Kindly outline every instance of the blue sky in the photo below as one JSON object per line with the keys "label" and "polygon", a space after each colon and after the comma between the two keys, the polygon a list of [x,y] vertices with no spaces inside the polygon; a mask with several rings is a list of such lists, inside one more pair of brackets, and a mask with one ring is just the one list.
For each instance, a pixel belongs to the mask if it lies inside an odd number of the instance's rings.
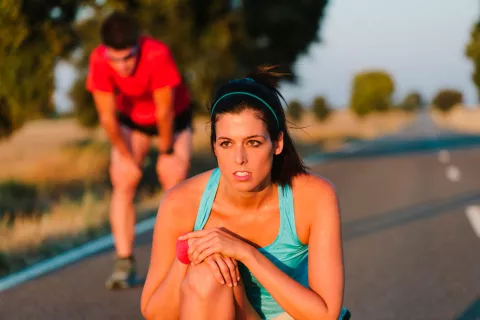
{"label": "blue sky", "polygon": [[403,0],[399,1],[385,0],[331,0],[321,29],[322,43],[312,45],[307,55],[300,58],[294,67],[301,79],[297,86],[284,85],[282,88],[286,101],[295,98],[307,103],[317,94],[325,95],[334,107],[343,108],[348,102],[352,77],[358,71],[371,68],[381,68],[386,70],[393,76],[396,83],[396,98],[402,98],[409,90],[419,90],[429,100],[440,87],[452,87],[463,91],[467,105],[477,103],[475,90],[471,80],[472,64],[464,57],[464,48],[469,38],[471,27],[480,14],[479,0]]}
{"label": "blue sky", "polygon": [[[475,89],[471,80],[472,64],[464,57],[464,49],[469,37],[471,26],[480,15],[479,0],[474,0],[330,0],[321,31],[322,43],[312,44],[307,54],[299,58],[295,69],[300,78],[297,85],[282,85],[282,91],[287,101],[295,98],[307,104],[317,95],[325,95],[334,108],[343,108],[348,103],[352,76],[359,71],[372,68],[386,70],[393,76],[396,84],[395,97],[399,99],[412,90],[419,90],[429,101],[437,90],[444,87],[451,87],[463,91],[466,104],[473,104],[477,103]],[[73,72],[68,66],[61,64],[57,71],[57,88],[56,100],[60,110],[68,108],[69,104],[64,92],[71,84]]]}

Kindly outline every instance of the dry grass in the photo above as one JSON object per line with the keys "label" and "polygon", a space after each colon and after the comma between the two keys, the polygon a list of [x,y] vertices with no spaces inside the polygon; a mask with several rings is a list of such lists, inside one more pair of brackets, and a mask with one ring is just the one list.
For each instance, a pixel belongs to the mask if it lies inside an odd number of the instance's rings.
{"label": "dry grass", "polygon": [[[0,252],[4,252],[27,251],[32,248],[40,246],[51,239],[69,239],[73,238],[77,235],[81,235],[82,231],[99,228],[103,226],[107,222],[108,218],[109,196],[102,199],[96,198],[94,194],[87,192],[80,203],[66,201],[62,201],[54,206],[50,212],[35,219],[27,218],[17,218],[13,228],[9,228],[6,224],[0,224],[0,232],[6,241],[0,241]],[[155,210],[162,193],[159,193],[154,196],[137,205],[138,219]]]}
{"label": "dry grass", "polygon": [[348,110],[338,110],[331,115],[326,121],[322,123],[317,121],[311,113],[307,113],[295,126],[302,128],[302,130],[294,129],[291,130],[292,135],[295,140],[303,142],[311,140],[322,140],[335,139],[349,137],[355,137],[363,139],[369,139],[397,131],[415,118],[415,115],[397,111],[393,111],[382,113],[372,114],[360,119],[354,114]]}
{"label": "dry grass", "polygon": [[[37,184],[56,184],[65,185],[73,181],[100,183],[105,182],[109,156],[109,147],[102,130],[86,131],[79,128],[73,120],[44,120],[30,123],[8,140],[0,142],[0,167],[8,170],[0,170],[0,182],[9,179]],[[20,268],[46,255],[37,249],[53,247],[61,251],[103,233],[108,232],[108,217],[109,189],[101,197],[88,188],[76,202],[67,197],[62,197],[50,207],[48,212],[36,216],[16,217],[12,225],[0,222],[0,274]],[[311,114],[306,114],[301,121],[292,126],[291,134],[298,143],[318,145],[319,141],[334,141],[329,147],[338,146],[338,141],[346,137],[369,138],[395,131],[413,119],[413,115],[393,112],[377,115],[372,115],[360,120],[347,111],[336,111],[325,123],[318,123]],[[194,151],[197,156],[206,155],[210,156],[208,118],[197,118],[195,122]],[[161,195],[160,191],[147,197],[142,197],[138,203],[139,217],[155,210]]]}
{"label": "dry grass", "polygon": [[[55,205],[48,214],[42,215],[38,218],[16,218],[12,228],[0,223],[0,233],[2,237],[0,244],[0,276],[17,270],[46,257],[51,256],[109,232],[108,219],[109,196],[99,200],[93,193],[86,193],[80,203],[76,203],[68,201],[63,201]],[[137,205],[137,218],[141,219],[155,213],[162,193],[159,193]]]}
{"label": "dry grass", "polygon": [[[100,129],[90,132],[79,128],[73,119],[64,120],[42,120],[29,123],[11,138],[0,142],[0,167],[9,169],[0,171],[0,180],[12,179],[29,182],[65,182],[75,180],[96,179],[104,173],[108,163],[108,150],[105,136]],[[319,122],[308,112],[301,120],[290,127],[294,140],[307,143],[321,140],[336,139],[347,137],[370,138],[393,132],[413,119],[413,115],[400,112],[391,112],[380,114],[372,114],[360,120],[348,110],[338,110],[324,123]],[[194,152],[201,153],[209,149],[209,131],[207,118],[196,118],[195,123],[195,133],[193,139]]]}
{"label": "dry grass", "polygon": [[436,110],[429,111],[437,125],[444,128],[466,133],[470,133],[475,134],[480,133],[480,108],[468,108],[461,106],[457,106],[450,112],[446,114],[440,112]]}

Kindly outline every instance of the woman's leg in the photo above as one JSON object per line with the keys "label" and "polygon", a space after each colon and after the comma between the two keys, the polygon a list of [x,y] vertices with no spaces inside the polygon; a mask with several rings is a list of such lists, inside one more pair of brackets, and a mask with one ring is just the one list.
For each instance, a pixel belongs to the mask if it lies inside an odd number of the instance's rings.
{"label": "woman's leg", "polygon": [[226,285],[223,285],[217,282],[210,267],[207,264],[203,263],[196,266],[190,266],[181,287],[180,314],[180,319],[216,319],[249,320],[260,319],[248,301],[241,282],[237,287],[231,288]]}

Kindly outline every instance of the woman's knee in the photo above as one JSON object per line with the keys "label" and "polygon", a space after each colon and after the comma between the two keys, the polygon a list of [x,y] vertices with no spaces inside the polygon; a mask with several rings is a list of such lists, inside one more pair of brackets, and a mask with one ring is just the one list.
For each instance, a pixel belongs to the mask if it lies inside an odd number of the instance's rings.
{"label": "woman's knee", "polygon": [[231,292],[232,289],[225,285],[220,284],[215,278],[212,272],[207,264],[203,263],[196,266],[190,266],[184,279],[181,286],[181,290],[182,294],[187,295],[194,295],[198,298],[209,298],[214,296],[224,291],[228,290]]}

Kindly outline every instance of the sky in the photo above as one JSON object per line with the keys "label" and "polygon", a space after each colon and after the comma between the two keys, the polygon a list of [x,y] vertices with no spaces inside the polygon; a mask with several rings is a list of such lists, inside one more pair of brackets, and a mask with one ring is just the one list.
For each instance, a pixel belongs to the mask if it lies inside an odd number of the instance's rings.
{"label": "sky", "polygon": [[[369,69],[383,69],[391,74],[396,84],[395,99],[399,100],[410,91],[417,90],[423,94],[424,98],[430,100],[440,88],[454,88],[463,92],[466,104],[473,105],[477,103],[476,92],[471,80],[473,66],[463,53],[473,24],[480,15],[480,0],[404,0],[400,1],[386,0],[330,0],[320,32],[321,42],[312,44],[307,53],[299,58],[294,68],[299,79],[296,85],[285,84],[280,87],[287,101],[297,99],[306,104],[310,103],[317,94],[325,96],[333,108],[344,108],[348,103],[352,79],[355,73]],[[67,65],[61,62],[56,70],[57,88],[55,99],[59,110],[67,110],[70,106],[66,92],[74,79],[74,71]]]}
{"label": "sky", "polygon": [[367,69],[384,69],[392,75],[396,84],[395,98],[400,99],[411,90],[419,90],[429,101],[440,88],[449,87],[461,90],[464,94],[465,103],[473,105],[477,103],[476,92],[471,80],[473,66],[463,53],[473,24],[480,15],[479,0],[404,0],[400,1],[386,0],[330,0],[320,33],[323,42],[311,46],[307,54],[299,59],[294,67],[299,77],[298,86],[282,85],[282,92],[287,100],[296,99],[308,104],[317,95],[324,95],[334,108],[343,108],[348,103],[353,75],[357,72]]}

